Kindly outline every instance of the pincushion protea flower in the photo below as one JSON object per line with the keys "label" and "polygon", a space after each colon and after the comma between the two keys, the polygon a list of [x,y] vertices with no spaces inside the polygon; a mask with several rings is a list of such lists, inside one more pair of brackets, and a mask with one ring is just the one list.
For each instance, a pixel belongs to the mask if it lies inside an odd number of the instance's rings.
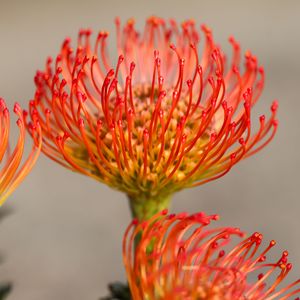
{"label": "pincushion protea flower", "polygon": [[43,133],[43,152],[52,159],[69,169],[84,174],[126,193],[131,200],[133,214],[145,219],[167,206],[170,195],[186,187],[201,185],[225,175],[238,161],[254,154],[268,144],[275,134],[277,126],[276,116],[277,102],[272,103],[270,117],[261,116],[257,133],[252,130],[251,110],[261,94],[264,83],[264,70],[258,64],[256,57],[247,51],[241,68],[240,46],[233,38],[229,39],[233,49],[233,58],[229,63],[220,47],[215,45],[210,28],[202,26],[204,46],[200,52],[200,34],[193,21],[186,21],[179,27],[173,19],[168,25],[163,19],[152,17],[147,20],[144,32],[140,33],[135,29],[133,20],[129,20],[122,29],[118,18],[116,22],[118,59],[114,67],[110,62],[107,47],[108,32],[99,32],[94,45],[91,41],[91,30],[81,30],[74,50],[68,37],[64,42],[60,52],[54,61],[49,57],[44,71],[38,71],[35,78],[36,90],[34,98],[30,103],[30,115],[32,120],[39,120]]}
{"label": "pincushion protea flower", "polygon": [[[238,238],[245,236],[239,229],[227,227],[207,228],[211,221],[218,219],[217,215],[208,216],[203,213],[190,215],[183,213],[175,215],[167,215],[167,210],[157,214],[147,221],[140,222],[133,220],[125,232],[123,243],[123,256],[129,284],[133,300],[180,300],[204,299],[221,300],[253,300],[296,299],[291,296],[300,295],[300,279],[286,286],[282,286],[282,282],[288,274],[292,267],[287,258],[289,253],[285,250],[276,262],[268,262],[266,256],[276,243],[274,239],[261,251],[262,235],[257,232],[235,245],[232,240],[234,236]],[[135,250],[133,250],[135,239],[140,240]],[[258,279],[251,283],[251,277],[255,280],[255,275]]]}
{"label": "pincushion protea flower", "polygon": [[2,169],[0,172],[0,206],[4,203],[7,198],[22,181],[31,170],[37,159],[41,148],[41,129],[37,121],[36,123],[30,125],[29,128],[31,134],[34,139],[34,143],[32,149],[25,162],[22,163],[22,159],[24,155],[25,138],[26,130],[25,124],[23,116],[23,112],[19,104],[15,104],[14,109],[14,113],[19,117],[16,123],[20,130],[18,141],[12,153],[10,150],[9,144],[10,128],[10,114],[4,100],[0,97],[0,161],[2,165]]}

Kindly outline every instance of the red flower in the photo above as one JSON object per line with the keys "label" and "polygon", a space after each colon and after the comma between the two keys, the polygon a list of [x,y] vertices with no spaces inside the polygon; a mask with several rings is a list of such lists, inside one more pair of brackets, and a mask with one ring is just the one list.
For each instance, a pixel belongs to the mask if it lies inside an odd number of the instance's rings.
{"label": "red flower", "polygon": [[269,143],[276,131],[277,125],[276,115],[277,103],[272,104],[270,117],[260,116],[260,125],[256,133],[252,127],[252,108],[258,100],[264,86],[264,73],[255,56],[247,51],[241,67],[241,54],[239,45],[233,38],[229,38],[233,51],[232,60],[228,61],[220,47],[215,45],[210,28],[202,25],[203,50],[200,51],[200,33],[193,21],[186,21],[179,27],[173,19],[169,24],[162,19],[154,17],[148,19],[143,33],[136,31],[133,20],[129,20],[122,28],[118,19],[116,20],[118,61],[114,66],[110,63],[107,46],[108,32],[100,32],[93,45],[90,30],[80,30],[76,47],[72,49],[70,38],[65,40],[59,54],[53,62],[49,57],[44,71],[38,71],[35,78],[36,88],[35,98],[30,102],[30,115],[32,120],[40,122],[43,134],[42,152],[65,167],[91,177],[124,192],[132,199],[142,203],[167,198],[175,192],[184,188],[203,184],[223,176],[239,161],[256,153]]}
{"label": "red flower", "polygon": [[[123,256],[129,284],[133,300],[172,300],[204,299],[221,300],[255,300],[296,299],[291,296],[300,295],[300,279],[286,286],[281,284],[293,266],[288,261],[288,252],[284,251],[279,259],[274,262],[267,260],[266,256],[274,245],[276,241],[271,241],[267,247],[261,247],[262,235],[257,232],[245,239],[237,243],[233,243],[233,238],[239,238],[244,235],[239,229],[227,227],[215,227],[207,228],[211,221],[218,219],[216,215],[208,216],[203,213],[190,215],[183,213],[176,215],[166,215],[166,211],[154,216],[149,220],[139,223],[135,220],[130,225],[126,231],[123,243]],[[135,250],[133,248],[137,241]]]}
{"label": "red flower", "polygon": [[22,163],[23,153],[24,155],[25,135],[26,132],[22,109],[20,108],[19,104],[15,104],[14,111],[18,118],[16,123],[19,128],[20,134],[16,145],[12,153],[9,146],[10,126],[10,114],[4,100],[0,97],[0,144],[1,142],[0,151],[0,162],[3,163],[2,169],[0,172],[0,206],[4,203],[7,198],[22,181],[31,170],[36,161],[40,151],[41,145],[41,128],[37,122],[29,126],[29,129],[33,137],[35,142],[32,149],[25,162]]}

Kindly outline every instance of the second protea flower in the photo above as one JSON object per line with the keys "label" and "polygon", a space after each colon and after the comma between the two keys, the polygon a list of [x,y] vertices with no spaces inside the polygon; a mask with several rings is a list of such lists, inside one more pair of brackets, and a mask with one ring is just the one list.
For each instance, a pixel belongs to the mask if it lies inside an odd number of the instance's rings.
{"label": "second protea flower", "polygon": [[245,54],[243,67],[240,66],[241,57],[239,44],[232,38],[233,57],[231,61],[226,60],[224,53],[214,42],[211,30],[202,25],[204,48],[200,51],[200,34],[193,21],[186,21],[179,27],[172,19],[168,25],[163,19],[152,17],[146,21],[145,30],[141,33],[136,30],[132,19],[122,28],[117,19],[117,49],[120,55],[115,65],[110,63],[107,47],[107,32],[100,32],[94,44],[91,43],[91,30],[80,30],[76,48],[71,47],[70,39],[65,40],[59,54],[53,62],[49,57],[44,71],[39,71],[34,79],[37,87],[34,99],[30,103],[30,116],[34,121],[39,120],[43,133],[43,152],[58,163],[74,171],[84,174],[126,193],[131,200],[133,214],[142,219],[150,216],[168,205],[169,197],[175,192],[187,187],[201,185],[225,175],[236,163],[260,150],[273,138],[277,127],[276,115],[277,103],[272,104],[270,117],[261,116],[259,129],[255,133],[252,128],[251,110],[261,94],[264,82],[264,70],[258,64],[256,57],[249,52]]}
{"label": "second protea flower", "polygon": [[26,125],[24,119],[24,113],[19,104],[17,102],[14,106],[14,112],[18,118],[16,122],[19,132],[18,138],[15,146],[13,148],[10,142],[12,134],[10,127],[11,119],[9,110],[6,105],[4,99],[0,98],[0,161],[1,165],[0,176],[0,208],[8,197],[24,179],[28,175],[35,163],[39,155],[41,148],[41,129],[38,122],[36,121],[27,126],[34,141],[31,151],[28,155],[24,155],[26,130]]}
{"label": "second protea flower", "polygon": [[[123,256],[128,280],[133,300],[288,300],[299,300],[300,290],[300,279],[288,285],[282,285],[293,265],[288,262],[288,252],[284,250],[277,260],[273,261],[268,257],[271,249],[276,243],[273,239],[267,246],[262,246],[262,234],[257,232],[246,238],[239,240],[245,235],[239,229],[230,227],[210,227],[210,222],[217,219],[217,215],[208,215],[201,213],[189,215],[185,213],[167,215],[167,211],[157,214],[148,221],[140,222],[134,220],[126,230],[123,243]],[[139,240],[138,246],[134,250],[134,241]]]}

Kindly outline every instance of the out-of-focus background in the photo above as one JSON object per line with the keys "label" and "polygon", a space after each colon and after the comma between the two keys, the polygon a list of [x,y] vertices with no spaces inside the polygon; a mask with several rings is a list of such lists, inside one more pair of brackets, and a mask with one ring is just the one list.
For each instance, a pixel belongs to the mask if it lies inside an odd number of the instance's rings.
{"label": "out-of-focus background", "polygon": [[[33,79],[36,69],[43,68],[47,56],[56,54],[65,36],[75,37],[78,29],[82,27],[92,27],[94,31],[106,29],[114,32],[114,16],[120,16],[122,21],[134,16],[140,25],[146,17],[155,14],[167,18],[171,17],[181,20],[193,17],[198,24],[206,23],[213,29],[216,40],[229,51],[227,37],[232,34],[241,43],[243,50],[251,49],[265,67],[267,79],[264,93],[254,111],[258,115],[268,110],[272,100],[277,97],[280,102],[279,120],[280,124],[279,131],[274,141],[259,154],[240,163],[224,178],[201,187],[175,194],[172,211],[203,211],[221,214],[220,224],[237,226],[249,232],[261,231],[267,240],[275,238],[278,243],[274,255],[285,249],[289,249],[291,259],[294,263],[294,268],[291,272],[290,280],[298,278],[300,269],[299,209],[300,129],[300,58],[300,1],[212,1],[161,1],[157,0],[141,1],[99,1],[66,1],[0,0],[0,94],[12,108],[14,101],[19,101],[24,108],[34,92]],[[124,230],[130,220],[130,216],[125,196],[81,175],[72,173],[41,155],[35,169],[11,197],[5,206],[15,212],[2,222],[0,228],[0,250],[6,259],[0,266],[0,282],[7,279],[14,281],[14,289],[8,300],[95,300],[106,294],[106,283],[116,280],[125,280],[121,255],[121,243]]]}

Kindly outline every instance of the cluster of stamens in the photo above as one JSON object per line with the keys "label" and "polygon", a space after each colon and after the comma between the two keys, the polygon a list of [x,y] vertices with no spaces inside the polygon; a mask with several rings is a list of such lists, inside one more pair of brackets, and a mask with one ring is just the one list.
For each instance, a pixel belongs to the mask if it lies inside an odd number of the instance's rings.
{"label": "cluster of stamens", "polygon": [[251,110],[263,90],[264,76],[263,68],[258,66],[257,59],[249,52],[245,53],[244,67],[240,66],[241,55],[239,45],[233,38],[229,39],[233,49],[233,57],[231,62],[227,61],[222,51],[214,42],[211,30],[202,25],[204,45],[200,55],[200,35],[193,20],[184,22],[180,28],[173,19],[168,25],[163,19],[152,17],[146,23],[144,33],[137,32],[132,19],[122,28],[116,19],[118,60],[113,68],[108,55],[107,44],[108,32],[99,32],[93,47],[91,40],[91,30],[81,30],[78,37],[77,48],[73,49],[69,38],[64,41],[60,53],[54,62],[49,58],[44,71],[39,71],[35,78],[37,90],[34,98],[30,103],[30,115],[33,122],[39,121],[43,132],[43,152],[51,158],[66,167],[94,178],[127,193],[131,197],[154,198],[167,196],[185,187],[200,185],[223,176],[239,161],[255,153],[268,144],[275,134],[277,126],[276,114],[277,102],[272,104],[270,117],[261,116],[259,129],[253,134]]}
{"label": "cluster of stamens", "polygon": [[133,300],[201,299],[228,300],[276,300],[291,299],[300,293],[300,279],[286,286],[282,286],[282,282],[291,270],[292,264],[288,262],[288,252],[284,251],[279,259],[274,262],[269,262],[266,257],[272,247],[277,243],[273,240],[262,251],[262,234],[256,233],[235,244],[233,239],[245,236],[239,229],[227,227],[215,227],[207,228],[211,221],[218,219],[217,215],[209,216],[203,213],[189,215],[185,213],[167,215],[167,211],[163,211],[147,221],[139,222],[135,220],[129,225],[124,236],[123,245],[123,256],[129,284]]}
{"label": "cluster of stamens", "polygon": [[34,143],[31,151],[26,160],[22,164],[22,159],[24,155],[25,138],[26,128],[23,116],[23,112],[19,104],[16,103],[14,107],[14,113],[17,115],[18,119],[16,123],[19,128],[19,136],[14,149],[11,149],[9,141],[10,141],[10,114],[5,102],[1,97],[0,100],[0,158],[1,167],[0,176],[0,207],[7,198],[26,176],[30,171],[35,163],[39,154],[41,146],[41,129],[37,121],[36,121],[29,126],[29,130],[34,140]]}

